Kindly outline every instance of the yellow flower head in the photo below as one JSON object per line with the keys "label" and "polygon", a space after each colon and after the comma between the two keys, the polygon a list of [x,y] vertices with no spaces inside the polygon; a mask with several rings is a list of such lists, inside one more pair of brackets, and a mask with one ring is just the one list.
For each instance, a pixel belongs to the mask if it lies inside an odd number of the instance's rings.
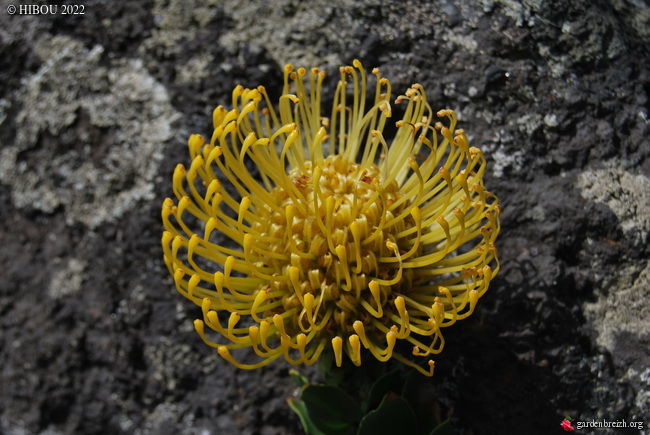
{"label": "yellow flower head", "polygon": [[[284,68],[284,88],[276,109],[263,86],[249,90],[237,85],[232,94],[232,110],[218,106],[213,115],[214,132],[208,144],[199,134],[189,138],[190,168],[178,164],[172,178],[176,200],[166,199],[162,207],[164,259],[180,293],[202,307],[203,318],[193,324],[204,341],[235,366],[252,370],[283,356],[292,364],[313,364],[325,350],[331,348],[340,367],[344,352],[356,366],[361,364],[363,347],[380,362],[395,358],[432,375],[433,360],[425,371],[394,350],[397,339],[412,343],[414,355],[438,354],[445,343],[440,329],[470,315],[499,268],[494,242],[500,230],[498,199],[482,186],[487,161],[479,149],[469,146],[464,130],[456,129],[457,118],[453,110],[432,111],[421,85],[415,84],[393,102],[406,107],[390,141],[382,131],[391,115],[391,84],[374,69],[374,100],[367,99],[369,84],[361,63],[355,60],[352,66],[341,67],[330,119],[321,116],[321,92],[325,71]],[[240,348],[250,348],[259,358],[252,362],[232,357]],[[212,343],[205,334],[205,324],[228,340],[222,344]]]}

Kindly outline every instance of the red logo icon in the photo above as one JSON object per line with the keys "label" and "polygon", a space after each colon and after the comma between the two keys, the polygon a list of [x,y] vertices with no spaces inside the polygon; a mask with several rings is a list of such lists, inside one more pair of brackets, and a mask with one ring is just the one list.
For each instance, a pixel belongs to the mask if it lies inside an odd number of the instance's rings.
{"label": "red logo icon", "polygon": [[571,417],[567,416],[561,423],[560,425],[564,430],[568,432],[576,430],[575,429],[571,423]]}

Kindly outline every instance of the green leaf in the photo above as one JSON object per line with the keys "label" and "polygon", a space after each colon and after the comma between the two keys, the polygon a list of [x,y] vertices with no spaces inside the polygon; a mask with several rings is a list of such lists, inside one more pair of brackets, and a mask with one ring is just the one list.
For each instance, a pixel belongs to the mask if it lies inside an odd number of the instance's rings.
{"label": "green leaf", "polygon": [[405,434],[417,434],[417,421],[414,413],[408,402],[401,397],[389,394],[384,399],[376,410],[369,412],[363,419],[359,427],[358,435],[382,435]]}
{"label": "green leaf", "polygon": [[343,382],[346,377],[346,360],[343,361],[343,367],[337,367],[335,363],[335,357],[333,351],[328,351],[322,353],[318,360],[318,367],[325,380],[327,385],[339,386]]}
{"label": "green leaf", "polygon": [[449,418],[433,429],[429,435],[454,435],[454,431],[452,426],[451,419]]}
{"label": "green leaf", "polygon": [[287,402],[291,409],[298,414],[300,420],[302,424],[305,431],[305,435],[327,435],[316,427],[313,422],[309,417],[309,413],[305,404],[302,400],[289,398]]}
{"label": "green leaf", "polygon": [[420,427],[420,432],[427,434],[436,428],[443,419],[441,406],[437,399],[433,385],[430,378],[426,378],[416,370],[412,370],[407,377],[402,392],[402,396],[411,406],[415,414]]}
{"label": "green leaf", "polygon": [[399,394],[402,386],[399,368],[390,372],[384,374],[377,379],[371,387],[366,406],[366,411],[368,412],[375,409],[379,406],[385,395],[391,392]]}
{"label": "green leaf", "polygon": [[298,372],[297,370],[292,369],[288,371],[291,378],[298,388],[299,387],[303,387],[304,385],[308,385],[309,383],[308,379]]}
{"label": "green leaf", "polygon": [[329,435],[344,434],[351,434],[355,432],[356,426],[361,419],[362,415],[361,410],[357,402],[342,390],[340,388],[326,385],[306,385],[303,389],[300,395],[305,404],[309,417],[317,428]]}

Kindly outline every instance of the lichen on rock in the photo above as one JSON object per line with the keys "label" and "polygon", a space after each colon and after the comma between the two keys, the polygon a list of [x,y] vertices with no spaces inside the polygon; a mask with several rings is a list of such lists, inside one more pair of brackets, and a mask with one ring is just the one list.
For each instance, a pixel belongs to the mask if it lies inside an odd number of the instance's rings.
{"label": "lichen on rock", "polygon": [[19,103],[22,107],[15,119],[16,137],[0,149],[0,181],[12,186],[12,200],[17,207],[52,213],[59,208],[63,210],[69,223],[79,222],[93,229],[107,221],[113,221],[140,200],[153,199],[153,183],[161,161],[160,144],[170,140],[173,134],[171,124],[179,115],[171,105],[166,89],[149,74],[139,60],[124,59],[107,62],[101,45],[88,50],[80,42],[65,36],[44,36],[35,46],[35,51],[45,62],[37,72],[26,79]]}

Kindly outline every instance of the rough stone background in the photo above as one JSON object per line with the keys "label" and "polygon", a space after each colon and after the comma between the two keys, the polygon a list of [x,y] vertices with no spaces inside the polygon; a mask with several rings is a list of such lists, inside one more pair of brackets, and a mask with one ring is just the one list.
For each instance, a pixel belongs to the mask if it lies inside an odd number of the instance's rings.
{"label": "rough stone background", "polygon": [[[331,72],[359,57],[367,67],[379,66],[397,93],[417,81],[426,87],[434,108],[455,108],[474,146],[480,146],[491,159],[486,185],[501,198],[504,209],[499,249],[504,268],[475,315],[446,331],[447,346],[438,359],[432,384],[450,407],[463,433],[562,433],[559,424],[566,414],[577,420],[603,419],[650,422],[650,132],[649,123],[650,7],[645,0],[461,0],[457,1],[299,0],[84,1],[84,15],[43,14],[8,15],[7,6],[45,2],[3,1],[0,18],[0,432],[7,434],[291,434],[300,432],[299,422],[284,403],[293,390],[283,362],[252,372],[234,369],[201,343],[190,325],[200,310],[176,294],[161,259],[159,214],[162,199],[170,194],[172,167],[187,160],[185,141],[191,133],[209,134],[213,106],[230,101],[230,91],[237,83],[278,88],[284,63],[326,68]],[[602,429],[593,433],[626,433]]]}

